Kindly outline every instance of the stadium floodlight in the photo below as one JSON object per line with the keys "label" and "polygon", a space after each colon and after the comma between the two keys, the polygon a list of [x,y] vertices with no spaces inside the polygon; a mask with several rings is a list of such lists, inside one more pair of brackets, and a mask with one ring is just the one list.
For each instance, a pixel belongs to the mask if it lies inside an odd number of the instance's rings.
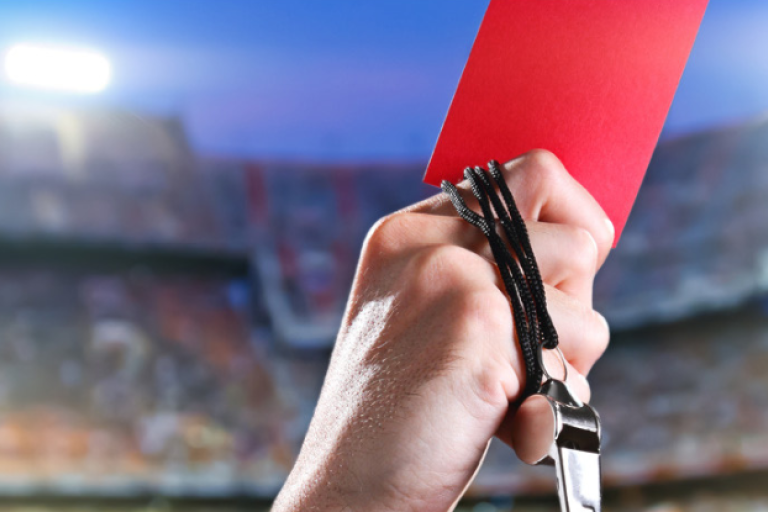
{"label": "stadium floodlight", "polygon": [[110,81],[111,67],[107,58],[96,51],[72,48],[51,46],[40,46],[28,44],[19,44],[14,46],[7,52],[5,60],[5,72],[10,82],[21,86],[81,93],[96,93],[104,90]]}

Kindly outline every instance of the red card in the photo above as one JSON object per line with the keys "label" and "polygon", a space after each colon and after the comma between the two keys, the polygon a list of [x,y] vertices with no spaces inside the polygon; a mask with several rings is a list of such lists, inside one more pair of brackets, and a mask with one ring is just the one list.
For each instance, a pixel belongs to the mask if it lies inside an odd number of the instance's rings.
{"label": "red card", "polygon": [[561,159],[570,173],[596,197],[615,225],[618,240],[650,160],[709,0],[491,0],[425,175],[425,182],[437,185],[444,179],[459,181],[466,166],[485,165],[489,159],[505,161],[534,148],[547,148]]}

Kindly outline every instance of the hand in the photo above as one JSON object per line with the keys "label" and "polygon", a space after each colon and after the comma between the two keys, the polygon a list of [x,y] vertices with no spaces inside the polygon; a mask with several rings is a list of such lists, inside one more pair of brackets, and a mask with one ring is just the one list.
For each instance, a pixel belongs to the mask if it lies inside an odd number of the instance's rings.
{"label": "hand", "polygon": [[[507,298],[487,242],[481,232],[458,217],[445,194],[440,194],[380,220],[368,234],[320,399],[297,462],[275,504],[273,512],[320,510],[445,512],[453,509],[476,473],[494,434],[510,445],[515,403],[523,390],[525,374]],[[606,215],[588,192],[569,175],[557,158],[548,151],[536,150],[505,164],[505,178],[524,218],[543,278],[549,307],[568,366],[569,384],[585,402],[591,394],[585,376],[606,347],[610,335],[606,321],[592,309],[593,278],[610,250],[615,232]],[[469,206],[478,210],[477,203],[463,182],[459,187]]]}

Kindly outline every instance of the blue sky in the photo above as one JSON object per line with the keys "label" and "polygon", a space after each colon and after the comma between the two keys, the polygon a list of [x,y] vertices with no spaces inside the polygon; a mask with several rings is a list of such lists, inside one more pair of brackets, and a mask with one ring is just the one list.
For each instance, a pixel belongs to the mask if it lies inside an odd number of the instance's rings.
{"label": "blue sky", "polygon": [[[157,0],[66,1],[56,0],[4,0],[0,5],[0,50],[18,41],[66,43],[97,47],[110,56],[114,66],[114,83],[103,95],[73,99],[67,96],[24,92],[0,82],[0,98],[4,101],[41,101],[113,106],[182,117],[195,147],[206,154],[324,159],[427,158],[431,151],[488,0],[322,0],[211,0],[207,1]],[[746,119],[768,111],[768,8],[766,0],[712,0],[665,129],[665,137]]]}

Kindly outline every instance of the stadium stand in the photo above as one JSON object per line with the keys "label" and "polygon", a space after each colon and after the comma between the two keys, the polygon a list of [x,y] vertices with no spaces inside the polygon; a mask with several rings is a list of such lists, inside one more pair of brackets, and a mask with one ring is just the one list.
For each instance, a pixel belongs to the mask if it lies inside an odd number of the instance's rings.
{"label": "stadium stand", "polygon": [[[424,163],[319,165],[310,163],[197,157],[189,148],[180,120],[139,117],[128,112],[5,109],[0,116],[0,491],[18,494],[42,492],[94,496],[145,493],[172,496],[273,496],[294,460],[317,398],[364,234],[377,218],[435,192],[420,183]],[[590,377],[605,427],[605,478],[609,489],[768,471],[766,395],[768,254],[768,144],[768,120],[666,141],[658,147],[623,239],[598,277],[595,302],[614,327],[613,345]],[[495,442],[469,494],[475,497],[552,493],[551,475],[544,469],[521,467],[510,450]],[[688,504],[660,510],[705,510],[695,496]],[[744,510],[758,510],[766,501],[743,499]]]}

